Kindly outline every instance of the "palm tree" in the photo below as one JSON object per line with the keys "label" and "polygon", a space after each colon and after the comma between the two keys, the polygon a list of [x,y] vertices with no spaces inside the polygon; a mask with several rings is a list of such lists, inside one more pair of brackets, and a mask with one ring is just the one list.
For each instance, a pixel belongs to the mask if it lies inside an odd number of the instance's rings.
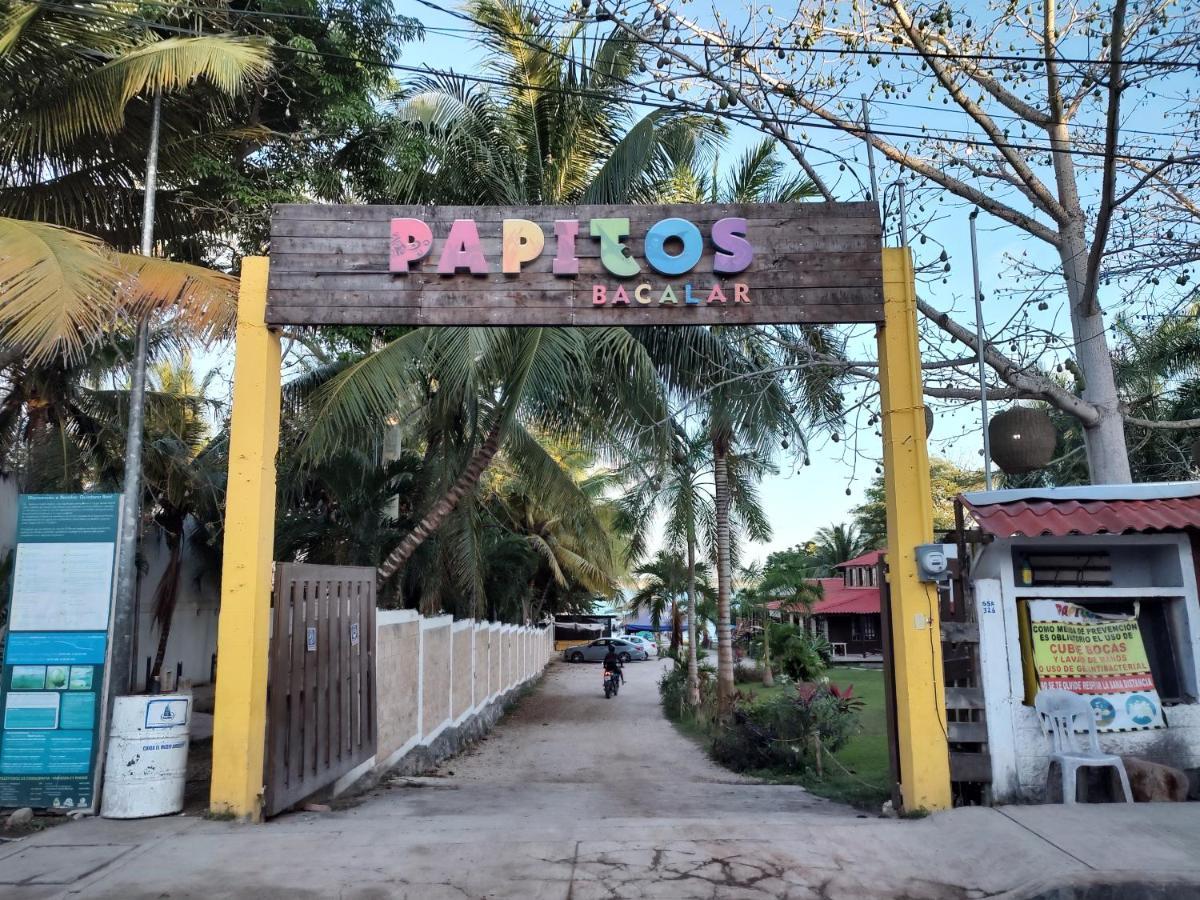
{"label": "palm tree", "polygon": [[[804,326],[771,328],[723,327],[692,334],[687,328],[654,334],[649,339],[671,390],[708,410],[704,426],[711,447],[714,489],[715,556],[718,588],[718,713],[724,719],[732,714],[734,683],[731,617],[732,567],[735,563],[730,519],[735,500],[730,474],[731,461],[737,456],[743,459],[768,458],[778,446],[789,447],[789,437],[802,446],[801,420],[828,427],[839,420],[841,408],[840,375],[835,369],[797,365],[800,375],[790,386],[778,373],[781,367],[800,362],[801,351],[815,350],[835,356],[841,353],[840,342],[828,328]],[[694,155],[679,154],[670,184],[676,193],[669,199],[720,202],[798,202],[819,196],[815,185],[799,174],[789,175],[777,158],[773,141],[765,140],[746,151],[725,180],[702,170],[704,147],[696,146]]]}
{"label": "palm tree", "polygon": [[617,29],[599,35],[583,22],[542,19],[521,0],[472,0],[466,5],[487,55],[483,65],[502,88],[479,87],[473,80],[452,76],[421,77],[408,84],[396,98],[392,137],[397,160],[395,180],[386,187],[390,199],[448,204],[517,205],[650,202],[660,197],[675,169],[680,148],[704,144],[705,135],[716,134],[710,119],[659,109],[635,120],[630,115],[638,89],[631,81],[646,48]]}
{"label": "palm tree", "polygon": [[221,530],[228,456],[224,434],[210,438],[205,409],[213,404],[208,398],[209,379],[196,381],[189,355],[185,353],[178,361],[161,360],[150,374],[150,389],[167,402],[148,403],[142,505],[162,533],[168,549],[168,562],[155,588],[152,616],[160,631],[151,671],[152,680],[160,676],[175,613],[185,554],[189,548],[207,560],[203,571],[219,572],[217,536]]}
{"label": "palm tree", "polygon": [[862,534],[854,523],[847,524],[835,524],[818,529],[814,537],[815,549],[814,555],[822,575],[828,577],[834,573],[837,565],[858,557],[872,549],[872,544],[868,537]]}
{"label": "palm tree", "polygon": [[[716,522],[711,444],[705,431],[697,430],[690,434],[677,422],[671,451],[665,459],[633,456],[625,466],[632,476],[620,501],[621,528],[629,537],[628,549],[631,560],[645,556],[647,538],[656,514],[664,512],[663,536],[668,548],[678,553],[686,553],[687,564],[688,668],[688,698],[693,707],[700,702],[697,627],[700,618],[697,611],[706,566],[697,560],[697,550],[703,550],[711,559],[716,557]],[[759,456],[739,457],[733,461],[730,477],[736,482],[734,515],[737,525],[732,536],[733,556],[737,557],[738,535],[745,535],[757,540],[769,537],[770,531],[754,486],[772,467]]]}
{"label": "palm tree", "polygon": [[[255,84],[270,68],[269,47],[259,39],[227,35],[163,37],[141,10],[108,0],[78,5],[17,1],[0,11],[0,288],[6,300],[0,308],[0,342],[39,357],[58,352],[79,356],[87,342],[100,338],[117,316],[141,317],[155,310],[170,309],[204,337],[227,332],[232,323],[236,283],[228,277],[200,268],[116,252],[131,247],[141,198],[131,210],[123,200],[136,194],[149,133],[152,95],[181,94],[178,119],[167,118],[162,159],[169,167],[174,147],[196,151],[198,117],[213,127],[221,118],[221,97],[235,96]],[[117,249],[104,242],[116,237]]]}
{"label": "palm tree", "polygon": [[[426,461],[443,463],[439,487],[414,527],[378,567],[381,582],[391,578],[473,493],[498,452],[549,487],[559,483],[565,501],[575,488],[553,472],[527,425],[540,435],[568,435],[589,445],[664,442],[665,404],[657,373],[643,345],[624,328],[591,329],[586,334],[569,329],[440,328],[406,331],[340,371],[311,399],[307,450],[315,460],[379,428],[380,420],[421,421],[415,442],[426,444]],[[631,122],[628,79],[644,49],[615,31],[607,36],[584,35],[582,24],[537,24],[525,6],[512,0],[477,0],[469,9],[480,25],[479,36],[504,90],[482,90],[456,78],[425,78],[408,85],[397,101],[393,123],[398,177],[374,200],[524,204],[596,202],[625,203],[657,196],[674,163],[671,148],[709,127],[701,120],[659,112]]]}
{"label": "palm tree", "polygon": [[435,492],[415,525],[379,564],[380,581],[390,579],[475,489],[500,451],[528,484],[536,484],[548,508],[570,507],[579,501],[580,487],[545,449],[536,435],[560,435],[577,440],[634,442],[652,437],[663,410],[656,374],[642,346],[623,329],[526,329],[437,327],[411,331],[339,370],[308,397],[303,451],[309,460],[319,462],[345,447],[377,440],[379,424],[389,417],[413,425],[413,445],[425,444],[424,458]]}
{"label": "palm tree", "polygon": [[640,587],[629,600],[630,608],[634,610],[644,608],[648,610],[651,624],[657,636],[663,615],[669,613],[672,619],[671,651],[677,651],[681,639],[680,628],[679,599],[686,594],[689,586],[689,570],[681,553],[660,550],[652,559],[635,568],[632,574],[640,580]]}
{"label": "palm tree", "polygon": [[808,612],[823,595],[822,584],[807,571],[786,565],[772,565],[770,558],[764,567],[743,567],[741,574],[743,586],[738,593],[739,604],[744,612],[763,619],[763,643],[762,676],[764,686],[772,686],[774,682],[771,666],[770,649],[771,603],[777,603],[776,609],[783,613],[797,611]]}
{"label": "palm tree", "polygon": [[495,521],[517,539],[523,540],[539,563],[530,576],[521,618],[523,623],[538,623],[554,592],[581,589],[591,595],[610,595],[616,591],[620,567],[615,553],[611,511],[604,495],[612,482],[608,471],[587,473],[594,467],[591,455],[561,448],[546,440],[556,461],[578,487],[577,502],[568,505],[545,503],[540,485],[529,483],[518,468],[502,461],[498,471],[494,469],[491,489],[483,496],[483,504],[493,513]]}

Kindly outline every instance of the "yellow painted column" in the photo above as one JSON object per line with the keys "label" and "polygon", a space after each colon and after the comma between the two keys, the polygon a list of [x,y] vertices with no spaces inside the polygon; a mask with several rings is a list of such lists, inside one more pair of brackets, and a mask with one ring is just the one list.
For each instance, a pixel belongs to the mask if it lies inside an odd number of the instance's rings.
{"label": "yellow painted column", "polygon": [[213,812],[255,821],[260,820],[264,772],[268,651],[276,486],[276,456],[279,444],[281,388],[281,339],[265,325],[268,261],[264,256],[243,259],[238,308],[221,594],[210,807]]}
{"label": "yellow painted column", "polygon": [[901,789],[905,810],[940,810],[951,806],[949,763],[938,600],[935,585],[918,581],[914,548],[933,539],[932,503],[917,325],[915,277],[909,248],[883,249],[884,324],[878,331],[888,545],[888,580],[890,586]]}

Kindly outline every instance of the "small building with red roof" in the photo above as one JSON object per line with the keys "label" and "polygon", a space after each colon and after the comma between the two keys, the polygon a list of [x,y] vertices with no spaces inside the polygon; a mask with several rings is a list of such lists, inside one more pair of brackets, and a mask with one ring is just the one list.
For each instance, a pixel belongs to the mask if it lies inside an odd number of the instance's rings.
{"label": "small building with red roof", "polygon": [[[807,624],[810,629],[824,636],[833,646],[835,659],[878,658],[882,653],[880,589],[878,583],[878,565],[882,551],[872,551],[838,565],[839,575],[812,580],[822,586],[822,599],[815,603],[810,611],[787,610],[780,613],[780,618],[798,624]],[[769,609],[779,611],[782,601],[767,604]]]}

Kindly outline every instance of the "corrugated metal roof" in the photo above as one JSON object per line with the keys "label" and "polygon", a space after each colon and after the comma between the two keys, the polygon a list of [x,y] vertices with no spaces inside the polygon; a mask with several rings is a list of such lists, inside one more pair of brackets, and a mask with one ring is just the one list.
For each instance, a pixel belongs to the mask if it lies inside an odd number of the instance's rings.
{"label": "corrugated metal roof", "polygon": [[855,558],[842,563],[837,564],[835,568],[842,568],[860,566],[873,566],[877,564],[883,554],[881,550],[873,550]]}
{"label": "corrugated metal roof", "polygon": [[978,503],[979,494],[962,495],[963,502],[984,531],[997,537],[1086,535],[1175,530],[1200,527],[1200,496],[1173,497],[1145,500],[1077,500],[1073,499]]}
{"label": "corrugated metal roof", "polygon": [[831,592],[827,592],[825,597],[813,607],[812,614],[823,615],[856,614],[879,614],[881,610],[880,592],[878,587],[844,587],[839,585],[837,589]]}
{"label": "corrugated metal roof", "polygon": [[962,495],[964,499],[974,506],[1008,503],[1018,501],[1042,500],[1056,502],[1070,500],[1081,501],[1154,500],[1200,496],[1200,481],[1143,483],[1115,485],[1087,485],[969,492]]}
{"label": "corrugated metal roof", "polygon": [[[841,577],[814,579],[821,584],[823,593],[822,599],[814,604],[811,610],[811,614],[853,614],[880,613],[881,607],[879,587],[847,587]],[[778,610],[783,605],[783,601],[772,601],[767,604],[767,609]]]}

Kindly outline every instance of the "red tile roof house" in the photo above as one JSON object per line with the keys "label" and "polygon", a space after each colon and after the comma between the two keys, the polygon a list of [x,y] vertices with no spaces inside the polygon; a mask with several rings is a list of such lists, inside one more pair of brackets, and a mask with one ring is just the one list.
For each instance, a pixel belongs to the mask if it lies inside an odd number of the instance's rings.
{"label": "red tile roof house", "polygon": [[[873,551],[838,565],[841,576],[812,580],[822,584],[823,598],[814,605],[808,616],[809,627],[827,638],[833,646],[835,659],[879,658],[882,652],[881,617],[881,602],[877,576],[880,551]],[[774,617],[804,625],[805,613],[799,610],[787,610]],[[769,610],[780,611],[781,601],[768,603]]]}

